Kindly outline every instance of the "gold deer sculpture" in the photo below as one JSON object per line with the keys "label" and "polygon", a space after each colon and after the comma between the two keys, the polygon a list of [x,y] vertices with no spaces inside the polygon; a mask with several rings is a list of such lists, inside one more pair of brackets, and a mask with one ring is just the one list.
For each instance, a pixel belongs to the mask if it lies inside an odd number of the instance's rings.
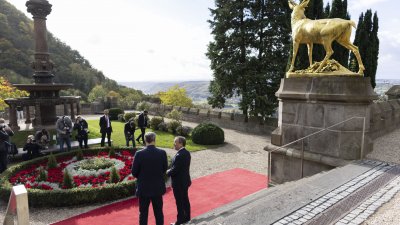
{"label": "gold deer sculpture", "polygon": [[293,46],[293,55],[290,68],[288,72],[293,72],[295,59],[298,51],[299,44],[307,44],[310,67],[312,64],[312,59],[313,43],[322,44],[325,50],[326,54],[316,71],[316,72],[320,72],[327,62],[333,53],[332,42],[335,41],[346,48],[353,52],[357,59],[359,67],[358,74],[362,75],[365,68],[358,50],[358,47],[354,45],[350,42],[350,38],[352,30],[352,27],[356,27],[355,23],[350,20],[346,20],[338,18],[328,19],[311,20],[306,17],[304,12],[310,0],[304,0],[297,5],[293,0],[289,0],[289,6],[292,10],[291,18],[291,22]]}

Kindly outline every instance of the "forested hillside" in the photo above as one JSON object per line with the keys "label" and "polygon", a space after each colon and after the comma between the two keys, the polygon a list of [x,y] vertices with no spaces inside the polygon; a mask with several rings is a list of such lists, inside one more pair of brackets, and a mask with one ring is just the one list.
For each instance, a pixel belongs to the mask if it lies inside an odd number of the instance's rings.
{"label": "forested hillside", "polygon": [[[33,21],[8,2],[4,0],[0,0],[0,76],[4,76],[12,83],[31,83],[32,70],[29,65],[33,60],[34,49],[33,28]],[[109,91],[113,90],[117,91],[121,88],[116,81],[109,79],[100,71],[92,67],[89,61],[82,56],[77,50],[73,50],[65,43],[56,38],[52,33],[48,32],[48,45],[51,59],[55,65],[55,83],[73,83],[75,90],[70,90],[67,92],[81,95],[85,99],[94,86],[100,85]]]}

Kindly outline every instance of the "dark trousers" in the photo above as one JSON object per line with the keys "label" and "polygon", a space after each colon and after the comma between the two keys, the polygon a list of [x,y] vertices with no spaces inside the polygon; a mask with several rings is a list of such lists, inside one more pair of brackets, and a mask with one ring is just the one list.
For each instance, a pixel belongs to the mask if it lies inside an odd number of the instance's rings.
{"label": "dark trousers", "polygon": [[[5,149],[0,149],[0,174],[7,169],[8,160],[7,155],[7,150]],[[2,142],[1,144],[3,144]]]}
{"label": "dark trousers", "polygon": [[191,218],[190,213],[190,208],[191,208],[189,199],[188,194],[188,189],[189,187],[185,185],[174,185],[172,186],[177,208],[177,219],[175,224],[179,225],[180,224],[190,221]]}
{"label": "dark trousers", "polygon": [[141,138],[143,143],[145,143],[144,138],[146,128],[145,127],[141,128],[143,127],[140,128],[141,132],[141,133],[136,140],[139,142],[140,138]]}
{"label": "dark trousers", "polygon": [[126,146],[129,146],[129,142],[132,142],[132,146],[135,147],[136,147],[135,140],[134,142],[135,138],[134,140],[134,135],[125,135],[126,142]]}
{"label": "dark trousers", "polygon": [[101,139],[101,146],[103,147],[105,143],[105,138],[107,134],[108,147],[109,146],[111,146],[111,131],[108,130],[105,132],[100,133],[102,134]]}
{"label": "dark trousers", "polygon": [[156,225],[164,225],[163,204],[163,202],[162,195],[154,197],[139,197],[139,224],[142,225],[147,225],[148,223],[148,212],[150,201],[151,201],[155,218],[156,220]]}
{"label": "dark trousers", "polygon": [[81,149],[86,148],[88,148],[88,135],[86,134],[84,135],[80,135],[82,136],[78,137],[79,146]]}

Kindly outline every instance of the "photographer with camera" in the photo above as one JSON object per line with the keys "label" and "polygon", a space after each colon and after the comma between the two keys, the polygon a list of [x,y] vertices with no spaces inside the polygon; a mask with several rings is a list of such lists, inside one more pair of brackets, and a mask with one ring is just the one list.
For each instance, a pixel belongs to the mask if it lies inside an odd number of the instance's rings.
{"label": "photographer with camera", "polygon": [[22,156],[24,160],[28,160],[41,156],[41,155],[40,151],[41,147],[35,140],[33,135],[29,135],[27,138],[27,141],[24,147],[23,146],[23,151],[27,151],[27,153]]}
{"label": "photographer with camera", "polygon": [[64,144],[65,142],[67,146],[67,150],[70,151],[71,149],[71,136],[72,128],[73,128],[71,119],[67,116],[63,116],[59,118],[56,123],[56,127],[58,139],[60,146],[60,151],[64,151]]}
{"label": "photographer with camera", "polygon": [[5,120],[2,118],[0,118],[0,173],[1,173],[7,169],[8,159],[7,157],[9,149],[11,146],[9,137],[14,135],[14,133],[10,127],[5,124]]}
{"label": "photographer with camera", "polygon": [[88,134],[89,132],[88,128],[88,124],[85,119],[82,118],[82,116],[78,115],[75,122],[73,130],[77,130],[77,134],[76,139],[78,140],[80,149],[83,149],[83,142],[84,144],[84,148],[88,148]]}
{"label": "photographer with camera", "polygon": [[132,146],[135,147],[136,147],[134,139],[134,135],[136,127],[135,123],[134,123],[133,119],[132,119],[125,124],[124,128],[124,132],[126,140],[126,146],[129,146],[129,142],[132,141]]}

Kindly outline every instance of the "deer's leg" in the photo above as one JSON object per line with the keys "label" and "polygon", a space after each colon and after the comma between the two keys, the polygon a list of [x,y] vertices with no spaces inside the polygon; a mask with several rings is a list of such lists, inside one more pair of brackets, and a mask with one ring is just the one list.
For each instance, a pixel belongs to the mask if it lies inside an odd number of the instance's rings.
{"label": "deer's leg", "polygon": [[292,72],[294,69],[294,65],[296,57],[298,51],[299,43],[295,42],[293,42],[293,53],[291,61],[291,65],[289,71],[287,72]]}
{"label": "deer's leg", "polygon": [[308,53],[310,68],[312,65],[312,61],[313,47],[313,43],[308,43],[307,45],[308,49]]}
{"label": "deer's leg", "polygon": [[326,52],[326,54],[324,58],[317,69],[316,72],[320,72],[321,70],[325,65],[333,53],[334,52],[331,45],[332,45],[332,41],[323,41],[323,45]]}
{"label": "deer's leg", "polygon": [[349,41],[341,40],[337,40],[337,42],[354,53],[358,62],[359,68],[358,74],[363,75],[364,73],[365,68],[362,61],[361,57],[359,53],[358,47],[354,45]]}

